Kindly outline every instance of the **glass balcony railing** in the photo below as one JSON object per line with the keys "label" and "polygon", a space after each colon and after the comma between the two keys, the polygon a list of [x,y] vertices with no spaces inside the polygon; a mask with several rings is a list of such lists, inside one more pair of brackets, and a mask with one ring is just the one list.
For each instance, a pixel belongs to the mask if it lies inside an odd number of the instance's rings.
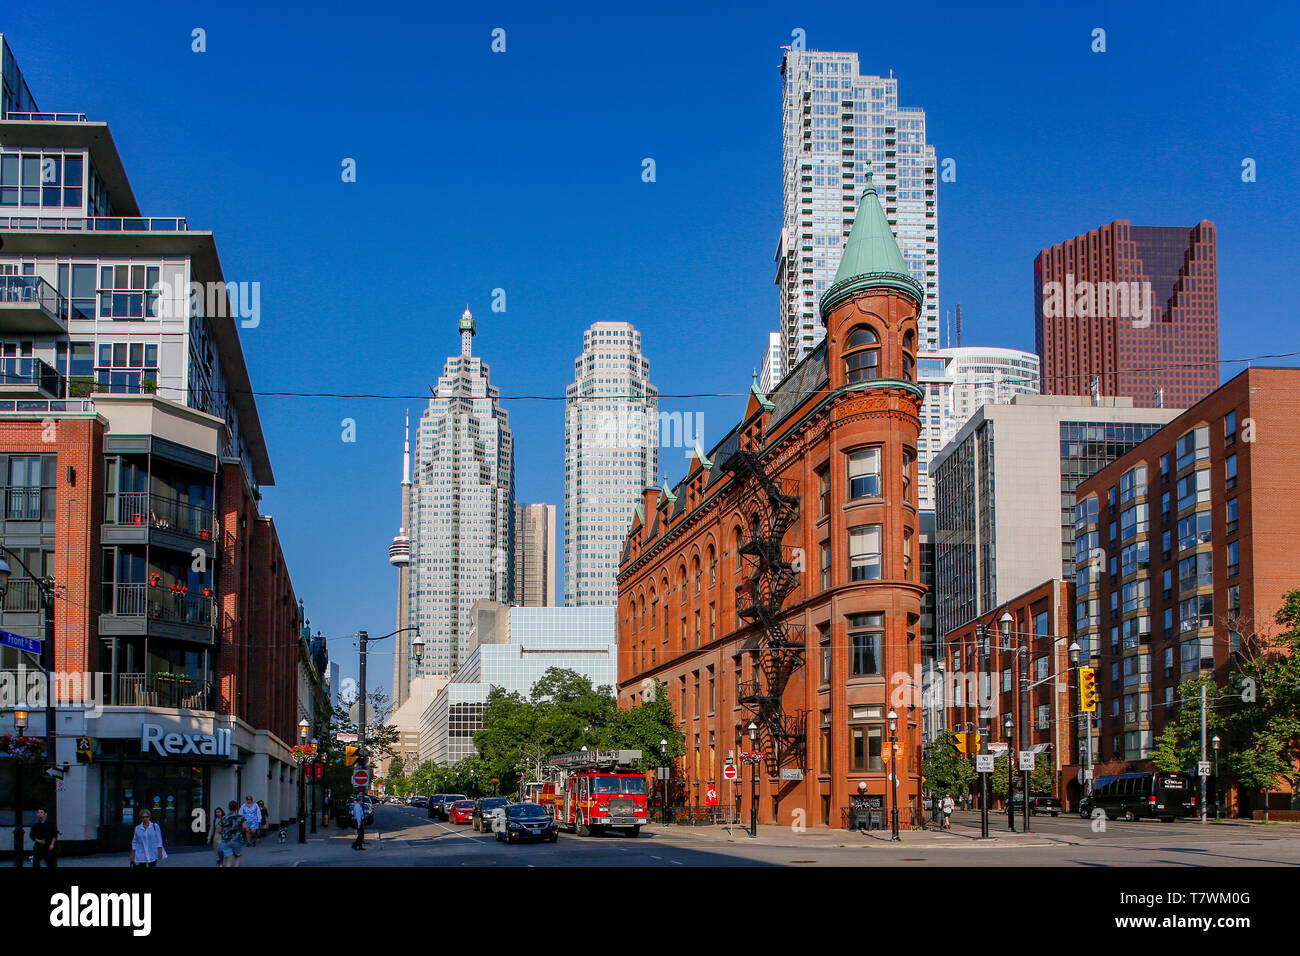
{"label": "glass balcony railing", "polygon": [[0,357],[0,386],[23,386],[35,388],[53,398],[61,398],[64,394],[64,377],[55,369],[42,360],[29,357]]}
{"label": "glass balcony railing", "polygon": [[[217,536],[219,527],[214,509],[210,506],[197,505],[160,495],[145,493],[117,493],[116,523],[122,525],[147,525],[154,528],[175,531],[204,540],[214,540]],[[110,509],[108,516],[111,524],[113,517]]]}
{"label": "glass balcony railing", "polygon": [[54,112],[23,112],[9,111],[2,117],[7,121],[32,122],[54,122],[83,123],[88,121],[86,114],[78,113]]}
{"label": "glass balcony railing", "polygon": [[87,319],[92,317],[85,315],[81,310],[70,306],[65,297],[46,281],[38,276],[22,275],[0,275],[0,307],[7,304],[36,305],[52,319],[61,322],[68,318]]}
{"label": "glass balcony railing", "polygon": [[104,611],[120,617],[147,618],[202,627],[211,626],[214,619],[214,599],[209,595],[194,595],[180,588],[138,583],[117,584],[112,590],[114,606]]}
{"label": "glass balcony railing", "polygon": [[84,231],[135,232],[175,232],[188,230],[187,221],[183,218],[117,217],[60,218],[56,217],[14,217],[0,217],[0,229],[32,230]]}
{"label": "glass balcony railing", "polygon": [[120,673],[118,679],[114,704],[121,706],[151,706],[199,710],[211,710],[211,683],[182,674],[160,673],[149,674],[137,673]]}

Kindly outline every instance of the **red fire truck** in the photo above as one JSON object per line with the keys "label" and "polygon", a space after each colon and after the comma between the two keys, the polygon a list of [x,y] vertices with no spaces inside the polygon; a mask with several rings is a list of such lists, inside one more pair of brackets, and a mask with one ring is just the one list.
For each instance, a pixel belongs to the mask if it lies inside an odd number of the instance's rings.
{"label": "red fire truck", "polygon": [[582,836],[599,835],[607,829],[623,831],[633,837],[637,836],[641,827],[647,823],[647,782],[644,772],[638,769],[642,756],[641,750],[581,751],[550,758],[543,766],[544,781],[530,786],[538,803],[550,806],[560,826]]}

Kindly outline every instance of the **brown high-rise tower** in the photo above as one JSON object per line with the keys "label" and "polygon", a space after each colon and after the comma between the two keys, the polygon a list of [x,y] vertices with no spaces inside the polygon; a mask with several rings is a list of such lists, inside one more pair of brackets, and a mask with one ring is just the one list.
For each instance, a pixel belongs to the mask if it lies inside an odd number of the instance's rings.
{"label": "brown high-rise tower", "polygon": [[1089,395],[1097,382],[1101,396],[1130,396],[1138,406],[1189,407],[1218,387],[1217,244],[1214,224],[1204,220],[1192,227],[1132,226],[1127,220],[1119,220],[1044,250],[1035,258],[1035,330],[1043,394]]}

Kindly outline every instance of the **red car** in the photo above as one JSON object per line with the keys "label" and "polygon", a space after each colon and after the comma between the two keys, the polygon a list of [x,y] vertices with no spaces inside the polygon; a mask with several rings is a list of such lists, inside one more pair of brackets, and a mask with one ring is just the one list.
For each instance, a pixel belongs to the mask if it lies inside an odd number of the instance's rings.
{"label": "red car", "polygon": [[461,800],[456,802],[451,805],[448,811],[449,822],[456,824],[471,824],[476,801],[470,800]]}

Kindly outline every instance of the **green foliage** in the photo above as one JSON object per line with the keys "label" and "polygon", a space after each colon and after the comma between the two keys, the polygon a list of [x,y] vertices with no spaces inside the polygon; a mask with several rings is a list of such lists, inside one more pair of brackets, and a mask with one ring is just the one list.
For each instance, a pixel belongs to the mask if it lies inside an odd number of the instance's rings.
{"label": "green foliage", "polygon": [[957,796],[968,792],[969,785],[977,777],[971,758],[959,752],[954,731],[946,730],[939,734],[927,749],[922,767],[928,789],[938,795],[950,794]]}
{"label": "green foliage", "polygon": [[1178,755],[1179,750],[1177,729],[1171,721],[1155,739],[1151,755],[1152,762],[1156,770],[1170,772],[1176,772],[1183,769],[1183,764]]}

